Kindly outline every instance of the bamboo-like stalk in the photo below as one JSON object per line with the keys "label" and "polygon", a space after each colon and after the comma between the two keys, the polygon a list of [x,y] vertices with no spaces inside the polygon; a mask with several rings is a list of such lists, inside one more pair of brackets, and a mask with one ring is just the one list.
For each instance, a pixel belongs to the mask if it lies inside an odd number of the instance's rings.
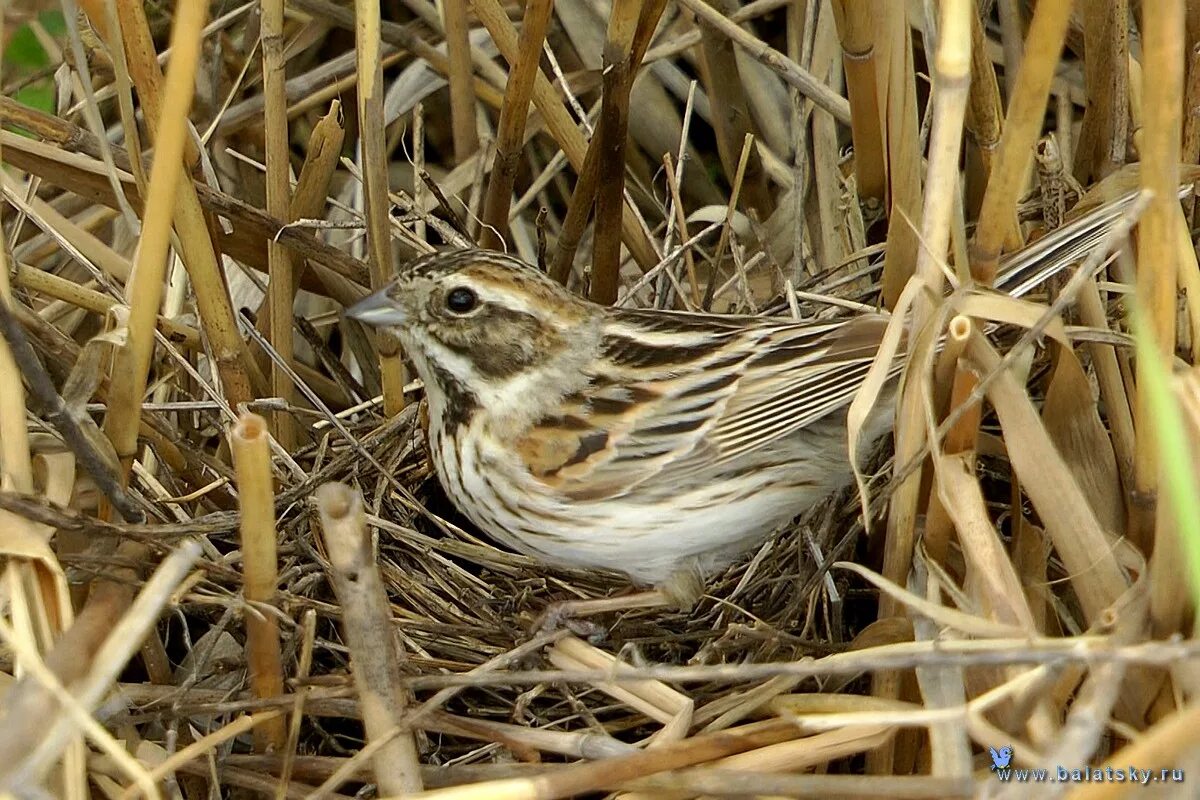
{"label": "bamboo-like stalk", "polygon": [[[1183,87],[1185,18],[1183,0],[1149,0],[1143,4],[1144,59],[1142,84],[1144,124],[1141,142],[1141,179],[1143,187],[1154,194],[1141,220],[1137,245],[1137,300],[1141,305],[1148,331],[1165,368],[1169,371],[1174,352],[1176,332],[1176,290],[1179,259],[1175,229],[1180,212],[1176,194],[1179,180]],[[1137,446],[1135,453],[1135,495],[1131,505],[1130,534],[1148,549],[1153,540],[1154,505],[1157,500],[1159,468],[1153,405],[1146,391],[1137,392],[1135,411]],[[1146,370],[1157,367],[1137,359],[1138,387],[1147,379]]]}
{"label": "bamboo-like stalk", "polygon": [[[919,293],[913,303],[912,330],[929,336],[943,282],[938,263],[947,251],[957,185],[958,158],[970,79],[970,7],[966,0],[943,3],[935,63],[934,117],[922,229],[923,246],[918,250],[914,280],[922,282],[928,291]],[[920,500],[921,475],[919,470],[902,481],[892,499],[884,548],[883,575],[890,580],[904,586],[911,565]],[[909,379],[904,382],[896,417],[896,465],[906,464],[918,457],[928,438],[921,394],[921,379],[911,371],[917,360],[909,359]],[[881,673],[874,682],[871,693],[880,697],[899,697],[900,681],[896,673]],[[872,772],[892,772],[891,744],[874,752],[869,761]],[[880,596],[880,619],[900,613],[898,605],[887,595]],[[898,191],[920,192],[917,186],[904,190],[905,182],[898,179],[893,182],[893,209],[905,207]],[[899,292],[889,298],[888,292],[895,289],[886,261],[883,287],[885,302],[897,302]],[[888,241],[911,224],[893,212]],[[893,282],[901,274],[899,266],[891,273]],[[898,54],[893,52],[892,66],[895,70]],[[904,56],[911,71],[911,54]],[[902,235],[899,242],[910,241],[909,235]]]}
{"label": "bamboo-like stalk", "polygon": [[[263,0],[260,27],[262,56],[264,107],[264,134],[266,177],[266,211],[278,219],[289,221],[290,185],[290,157],[285,80],[284,0]],[[291,367],[294,356],[292,313],[296,282],[295,266],[289,250],[277,241],[268,241],[267,247],[269,278],[267,298],[271,311],[270,330],[271,345],[285,364]],[[286,409],[273,414],[273,429],[277,440],[285,450],[294,450],[297,440],[296,422]],[[294,402],[295,391],[291,381],[279,364],[273,363],[270,370],[271,392],[289,404]]]}
{"label": "bamboo-like stalk", "polygon": [[630,91],[637,65],[631,63],[634,40],[643,6],[643,0],[614,0],[610,13],[603,50],[602,97],[599,122],[594,136],[598,141],[594,148],[599,155],[599,181],[596,192],[591,284],[588,294],[593,301],[607,305],[616,302],[621,258],[621,220],[624,196],[626,163],[625,150],[628,131]]}
{"label": "bamboo-like stalk", "polygon": [[[270,463],[269,435],[266,420],[255,414],[247,413],[242,415],[230,433],[231,449],[237,476],[243,573],[243,595],[247,604],[273,605],[278,581],[274,480]],[[252,690],[259,699],[271,699],[284,693],[278,622],[275,616],[250,607],[245,613],[247,662]],[[259,751],[280,750],[287,740],[284,717],[276,717],[255,728],[256,747]]]}
{"label": "bamboo-like stalk", "polygon": [[[392,275],[391,225],[388,196],[388,160],[383,119],[383,99],[384,91],[380,50],[380,5],[378,0],[355,0],[355,37],[358,78],[357,104],[364,190],[364,214],[367,230],[368,259],[372,290],[382,289]],[[376,346],[379,353],[385,412],[390,416],[399,413],[404,405],[405,372],[398,340],[385,330],[376,334]]]}
{"label": "bamboo-like stalk", "polygon": [[[934,390],[934,409],[950,412],[962,405],[978,383],[973,373],[959,363],[973,326],[969,317],[957,316],[948,324],[946,344],[935,365]],[[945,565],[949,549],[950,538],[954,525],[936,491],[931,493],[924,535],[925,547],[931,558]],[[976,403],[967,409],[944,439],[941,449],[946,455],[972,454],[969,464],[973,469],[975,442],[982,408]]]}
{"label": "bamboo-like stalk", "polygon": [[1011,96],[994,168],[983,201],[972,247],[972,275],[982,283],[990,285],[994,279],[1016,201],[1025,188],[1037,138],[1043,121],[1047,101],[1069,22],[1072,6],[1071,0],[1045,0],[1037,5],[1029,27],[1025,50],[1014,91]]}
{"label": "bamboo-like stalk", "polygon": [[540,59],[546,31],[553,8],[553,0],[531,0],[526,4],[517,46],[516,59],[512,60],[497,132],[495,159],[484,202],[483,225],[481,245],[494,249],[501,246],[508,230],[508,214],[523,145],[527,114],[535,80],[540,73]]}
{"label": "bamboo-like stalk", "polygon": [[473,75],[467,7],[467,0],[445,0],[442,4],[443,24],[446,39],[451,116],[455,161],[461,165],[480,148],[476,123],[475,100],[471,79]]}
{"label": "bamboo-like stalk", "polygon": [[127,345],[114,354],[108,410],[104,422],[104,431],[111,440],[127,474],[137,450],[137,435],[142,403],[152,356],[157,315],[165,282],[168,244],[176,198],[182,196],[175,190],[182,177],[181,164],[185,149],[187,118],[192,99],[206,5],[198,3],[183,5],[175,17],[171,42],[173,54],[163,89],[162,116],[158,125],[155,157],[151,171],[140,243],[135,259],[134,272],[125,290],[129,309]]}
{"label": "bamboo-like stalk", "polygon": [[[226,395],[233,405],[249,401],[257,391],[265,391],[266,380],[253,363],[247,346],[239,333],[224,276],[210,237],[208,226],[191,180],[175,182],[175,194],[171,202],[175,209],[175,226],[180,244],[181,256],[190,276],[198,312],[209,340]],[[164,96],[168,88],[163,82],[143,5],[129,0],[116,0],[130,69],[156,149],[168,108],[173,106],[173,98]],[[194,145],[186,135],[181,156],[190,165],[195,159]],[[201,20],[195,35],[201,36],[203,25]],[[180,124],[187,125],[186,110]],[[187,86],[187,92],[195,91],[193,86]]]}
{"label": "bamboo-like stalk", "polygon": [[[980,209],[984,192],[989,181],[1002,131],[1003,107],[996,73],[986,47],[986,38],[979,14],[972,14],[971,86],[969,95],[970,99],[964,124],[974,148],[970,153],[978,156],[978,169],[973,169],[974,160],[968,161],[967,184],[965,192],[965,210],[970,218],[976,218]],[[1016,220],[1014,210],[1013,222],[1015,228]]]}
{"label": "bamboo-like stalk", "polygon": [[315,496],[322,532],[331,567],[330,577],[342,609],[343,631],[351,652],[351,664],[368,742],[384,741],[373,758],[375,775],[381,791],[387,795],[421,791],[422,787],[417,753],[411,730],[394,730],[406,709],[405,693],[399,684],[402,654],[393,626],[387,598],[366,524],[361,494],[344,484],[327,482],[318,488]]}
{"label": "bamboo-like stalk", "polygon": [[[924,282],[929,291],[918,295],[914,303],[913,330],[921,331],[934,319],[933,298],[940,297],[943,281],[938,263],[947,251],[956,185],[958,160],[970,73],[970,44],[969,9],[964,2],[949,2],[943,5],[942,22],[936,59],[934,116],[922,236],[925,245],[920,249],[916,266],[916,279]],[[893,498],[884,559],[883,576],[902,585],[910,565],[918,500],[919,475],[907,479]],[[925,441],[918,379],[906,382],[897,419],[897,465],[906,464],[918,455]],[[886,598],[881,598],[881,616],[888,616],[896,610]],[[905,223],[894,219],[892,225]]]}
{"label": "bamboo-like stalk", "polygon": [[883,118],[879,105],[878,78],[879,68],[876,62],[879,52],[874,42],[875,27],[872,17],[872,4],[855,0],[834,0],[831,4],[843,52],[843,65],[850,108],[851,126],[855,157],[855,173],[860,197],[884,201],[887,191],[887,164],[885,152]]}

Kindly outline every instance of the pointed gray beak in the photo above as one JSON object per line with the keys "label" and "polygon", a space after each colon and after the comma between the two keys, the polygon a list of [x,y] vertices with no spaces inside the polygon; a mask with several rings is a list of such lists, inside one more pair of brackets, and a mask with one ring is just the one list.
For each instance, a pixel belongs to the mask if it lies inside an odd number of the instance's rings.
{"label": "pointed gray beak", "polygon": [[354,319],[366,325],[378,327],[403,325],[407,321],[407,316],[387,294],[384,289],[371,294],[344,311],[346,317]]}

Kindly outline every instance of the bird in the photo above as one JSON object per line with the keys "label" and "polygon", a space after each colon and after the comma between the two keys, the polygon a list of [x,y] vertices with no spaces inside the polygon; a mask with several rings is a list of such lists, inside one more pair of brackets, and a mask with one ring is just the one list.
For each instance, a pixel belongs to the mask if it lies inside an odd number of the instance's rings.
{"label": "bird", "polygon": [[988,748],[992,762],[991,770],[1006,769],[1010,764],[1014,749],[1010,746],[1004,746],[998,751],[991,747]]}
{"label": "bird", "polygon": [[[888,317],[880,313],[822,322],[777,318],[605,307],[580,298],[535,268],[514,257],[491,251],[467,249],[423,256],[402,267],[388,285],[345,311],[347,316],[396,335],[424,384],[428,405],[428,448],[438,479],[454,506],[492,539],[551,565],[616,570],[638,584],[670,588],[675,597],[757,544],[808,507],[851,481],[845,411],[878,351]],[[864,427],[863,441],[871,443],[890,429],[890,411],[881,402]]]}
{"label": "bird", "polygon": [[[825,321],[600,306],[575,295],[535,267],[504,253],[469,248],[426,254],[400,267],[392,280],[345,311],[348,317],[389,332],[399,340],[424,384],[428,411],[428,450],[440,483],[456,508],[492,539],[550,565],[621,571],[636,584],[657,587],[671,603],[684,608],[697,598],[705,577],[735,560],[820,500],[853,481],[846,412],[879,351],[890,316],[878,312]],[[1078,218],[1006,259],[996,285],[1019,297],[1095,248],[1108,228],[1137,198],[1132,191]],[[891,429],[896,381],[890,381],[860,426],[856,458]],[[888,375],[899,374],[901,358],[896,357]]]}

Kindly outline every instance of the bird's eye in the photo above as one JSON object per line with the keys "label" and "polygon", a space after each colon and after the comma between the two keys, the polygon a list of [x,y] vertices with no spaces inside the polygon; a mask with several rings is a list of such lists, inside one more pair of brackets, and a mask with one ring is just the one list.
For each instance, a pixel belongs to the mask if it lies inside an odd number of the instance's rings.
{"label": "bird's eye", "polygon": [[465,287],[456,287],[446,294],[445,302],[446,308],[453,313],[461,315],[467,314],[476,308],[478,304],[478,297],[474,291]]}

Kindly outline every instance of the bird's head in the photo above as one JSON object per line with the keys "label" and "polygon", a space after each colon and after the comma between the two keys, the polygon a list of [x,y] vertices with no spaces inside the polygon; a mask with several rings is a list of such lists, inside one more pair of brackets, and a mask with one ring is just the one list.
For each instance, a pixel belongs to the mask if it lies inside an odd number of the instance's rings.
{"label": "bird's head", "polygon": [[552,383],[557,372],[574,367],[572,351],[588,349],[586,343],[600,309],[576,297],[548,277],[516,258],[488,251],[466,250],[424,256],[404,266],[387,286],[346,310],[346,315],[368,325],[387,329],[398,337],[430,391],[466,392],[483,401],[512,401],[516,392],[537,390],[543,382]]}

